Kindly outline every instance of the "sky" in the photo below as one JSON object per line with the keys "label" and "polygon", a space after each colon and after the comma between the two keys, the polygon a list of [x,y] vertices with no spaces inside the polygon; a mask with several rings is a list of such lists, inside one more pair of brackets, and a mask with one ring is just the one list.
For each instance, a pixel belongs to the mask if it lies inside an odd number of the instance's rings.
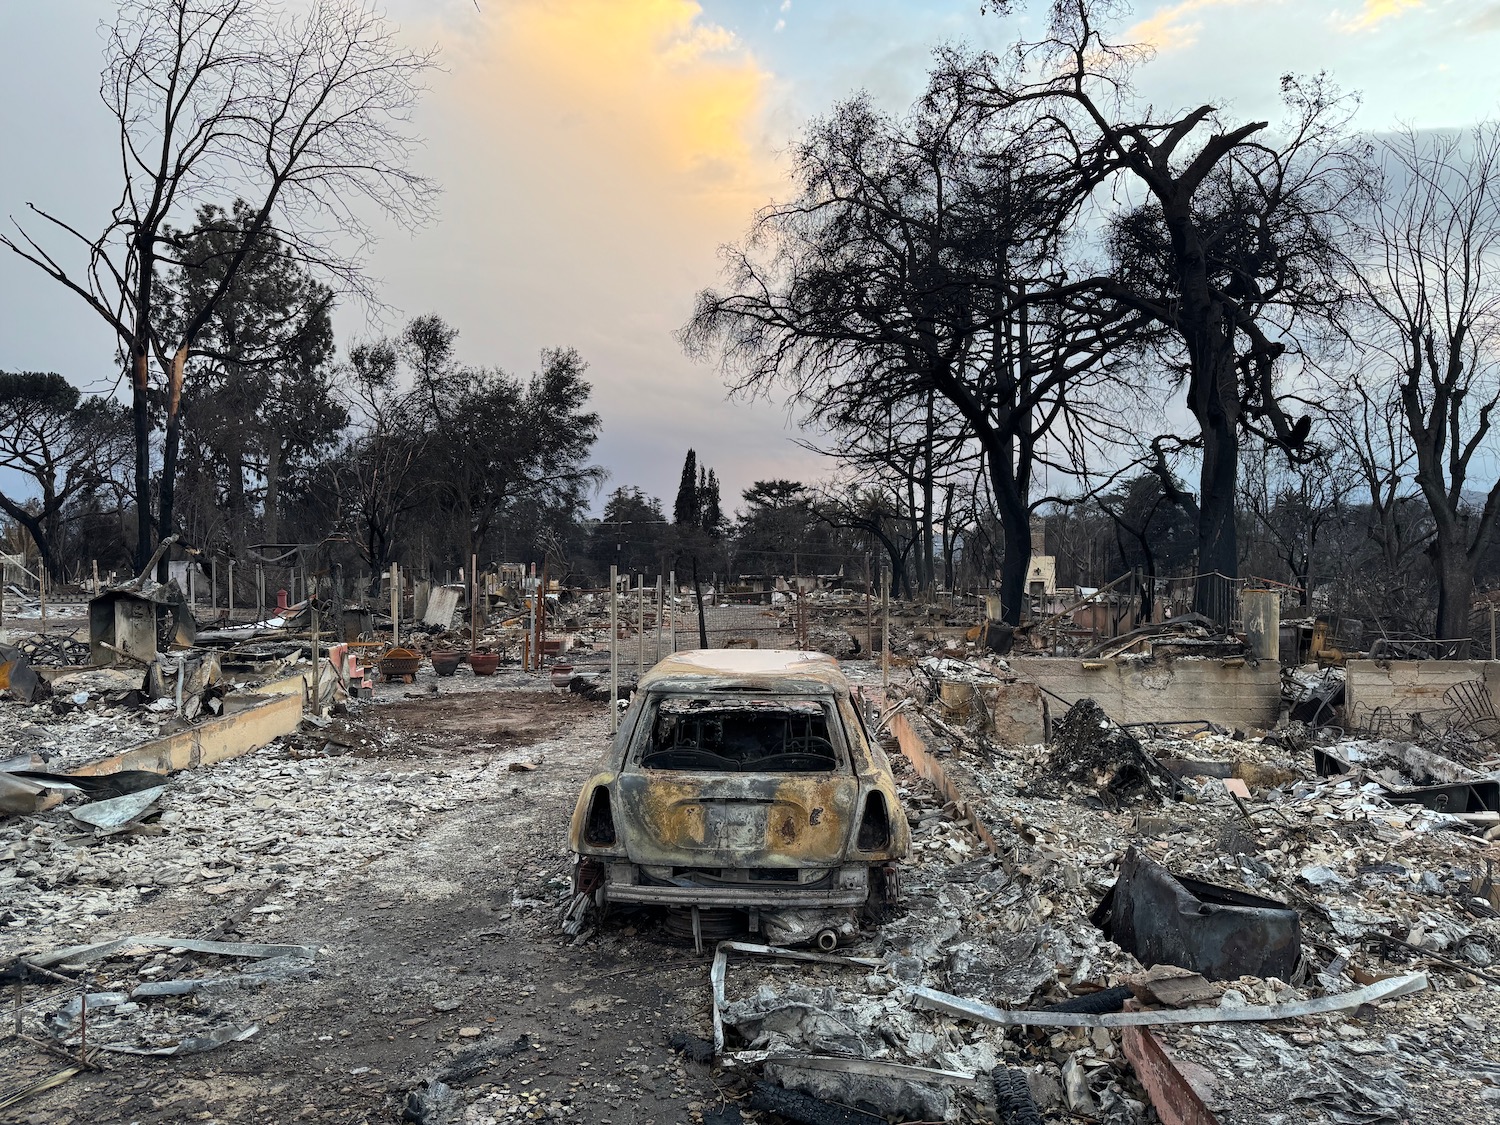
{"label": "sky", "polygon": [[[933,48],[957,41],[997,49],[1039,29],[1037,4],[1005,17],[981,13],[979,0],[386,0],[385,9],[410,45],[437,47],[442,71],[433,74],[414,125],[425,141],[414,166],[443,186],[436,220],[414,232],[386,227],[368,261],[382,307],[341,306],[336,321],[341,342],[394,332],[410,316],[436,311],[458,329],[461,360],[526,374],[546,346],[576,346],[588,362],[603,430],[594,458],[611,473],[607,488],[638,484],[670,507],[686,449],[719,473],[728,509],[757,478],[820,478],[834,466],[794,442],[802,434],[782,403],[730,401],[716,367],[686,358],[674,338],[699,290],[718,281],[717,248],[742,236],[755,210],[786,192],[783,155],[807,120],[858,90],[895,110],[920,92]],[[1500,46],[1500,0],[1181,0],[1137,3],[1116,38],[1153,44],[1157,52],[1136,77],[1141,98],[1161,108],[1213,103],[1244,119],[1275,116],[1279,75],[1323,71],[1362,96],[1360,127],[1451,128],[1497,114],[1500,99],[1493,59]],[[7,170],[0,180],[0,221],[36,222],[25,209],[34,202],[88,232],[101,227],[119,191],[114,139],[97,91],[105,25],[115,12],[108,0],[0,0],[0,140]],[[108,389],[115,378],[113,337],[80,300],[9,254],[0,258],[0,370],[55,370],[85,388]]]}

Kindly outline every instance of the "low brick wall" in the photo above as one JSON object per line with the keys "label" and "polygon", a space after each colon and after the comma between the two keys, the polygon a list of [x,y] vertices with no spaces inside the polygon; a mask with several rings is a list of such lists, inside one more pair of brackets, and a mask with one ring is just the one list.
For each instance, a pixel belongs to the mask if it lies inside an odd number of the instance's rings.
{"label": "low brick wall", "polygon": [[1246,662],[1204,658],[1163,658],[1148,662],[1137,659],[1090,659],[1012,656],[1008,662],[1012,669],[1044,690],[1044,700],[1054,720],[1065,707],[1083,698],[1093,698],[1109,717],[1120,723],[1208,720],[1229,728],[1262,729],[1273,726],[1280,715],[1280,664],[1274,661]]}
{"label": "low brick wall", "polygon": [[1349,660],[1346,666],[1346,709],[1356,723],[1363,723],[1376,711],[1387,710],[1396,718],[1407,718],[1416,713],[1439,714],[1449,712],[1453,707],[1444,697],[1449,688],[1466,681],[1483,680],[1493,703],[1500,699],[1500,661]]}

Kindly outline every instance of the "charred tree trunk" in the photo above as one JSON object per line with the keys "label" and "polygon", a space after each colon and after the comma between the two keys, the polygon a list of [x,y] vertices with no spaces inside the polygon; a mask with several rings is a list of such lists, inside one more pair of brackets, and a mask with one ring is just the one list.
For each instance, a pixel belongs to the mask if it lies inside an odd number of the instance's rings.
{"label": "charred tree trunk", "polygon": [[1436,634],[1439,639],[1455,639],[1469,637],[1474,589],[1475,568],[1461,536],[1445,535],[1440,532],[1433,542],[1434,559],[1438,580],[1438,595],[1436,625]]}
{"label": "charred tree trunk", "polygon": [[1203,419],[1204,448],[1199,490],[1198,561],[1199,576],[1195,588],[1194,609],[1223,625],[1228,621],[1227,580],[1236,577],[1238,564],[1235,507],[1239,450],[1237,425],[1220,410]]}
{"label": "charred tree trunk", "polygon": [[935,421],[933,392],[929,390],[927,395],[923,463],[921,533],[922,537],[920,566],[922,573],[922,583],[930,596],[935,585],[934,514],[934,465]]}
{"label": "charred tree trunk", "polygon": [[1016,490],[1013,476],[993,467],[991,473],[1001,528],[1002,552],[1000,563],[1001,585],[1002,623],[1014,626],[1021,623],[1026,602],[1026,586],[1031,554],[1031,542],[1028,507]]}
{"label": "charred tree trunk", "polygon": [[139,573],[146,567],[154,548],[150,471],[151,451],[151,425],[149,413],[149,361],[146,342],[143,333],[135,345],[130,360],[130,378],[132,390],[132,415],[134,446],[134,495],[136,507],[136,541],[133,560],[134,570]]}
{"label": "charred tree trunk", "polygon": [[694,553],[691,564],[699,631],[700,648],[705,649],[709,648],[706,627],[706,620],[698,568],[698,558]]}
{"label": "charred tree trunk", "polygon": [[[159,488],[159,506],[158,529],[163,539],[174,533],[175,482],[181,442],[181,396],[188,345],[183,344],[174,355],[168,380],[162,473]],[[157,581],[166,582],[169,574],[169,558],[164,554],[158,565]]]}
{"label": "charred tree trunk", "polygon": [[1188,405],[1198,424],[1203,442],[1198,503],[1198,578],[1195,585],[1194,610],[1225,626],[1231,613],[1228,603],[1229,581],[1238,576],[1238,550],[1235,518],[1239,464],[1240,389],[1234,342],[1234,327],[1221,303],[1211,295],[1206,278],[1206,263],[1196,239],[1184,237],[1180,243],[1184,333],[1190,364]]}

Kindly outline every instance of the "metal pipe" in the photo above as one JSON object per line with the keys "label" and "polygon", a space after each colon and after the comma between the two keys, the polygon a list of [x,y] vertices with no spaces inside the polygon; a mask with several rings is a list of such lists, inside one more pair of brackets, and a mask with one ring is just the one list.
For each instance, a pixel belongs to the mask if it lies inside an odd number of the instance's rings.
{"label": "metal pipe", "polygon": [[825,953],[832,952],[838,945],[838,935],[836,931],[830,928],[825,928],[818,933],[815,940],[818,948]]}
{"label": "metal pipe", "polygon": [[314,716],[321,714],[320,703],[320,627],[318,608],[310,603],[312,634],[312,673],[311,696]]}
{"label": "metal pipe", "polygon": [[676,588],[675,570],[669,572],[668,583],[669,588],[668,593],[673,603],[670,630],[671,651],[675,654],[677,650],[677,638],[675,608]]}
{"label": "metal pipe", "polygon": [[644,672],[644,616],[645,598],[644,575],[643,572],[638,578],[637,620],[638,628],[638,661],[637,674],[638,680]]}

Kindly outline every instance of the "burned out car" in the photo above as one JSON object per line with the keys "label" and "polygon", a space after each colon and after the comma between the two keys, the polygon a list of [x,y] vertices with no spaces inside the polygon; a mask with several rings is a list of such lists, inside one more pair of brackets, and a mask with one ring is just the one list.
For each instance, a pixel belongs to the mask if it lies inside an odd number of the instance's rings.
{"label": "burned out car", "polygon": [[707,650],[674,654],[644,675],[601,768],[584,786],[571,823],[571,846],[577,857],[574,888],[603,910],[616,903],[668,907],[667,926],[702,941],[749,930],[781,944],[812,940],[826,950],[853,933],[860,909],[890,904],[897,894],[896,863],[908,853],[910,836],[888,761],[871,737],[836,661],[819,653],[767,650]]}

